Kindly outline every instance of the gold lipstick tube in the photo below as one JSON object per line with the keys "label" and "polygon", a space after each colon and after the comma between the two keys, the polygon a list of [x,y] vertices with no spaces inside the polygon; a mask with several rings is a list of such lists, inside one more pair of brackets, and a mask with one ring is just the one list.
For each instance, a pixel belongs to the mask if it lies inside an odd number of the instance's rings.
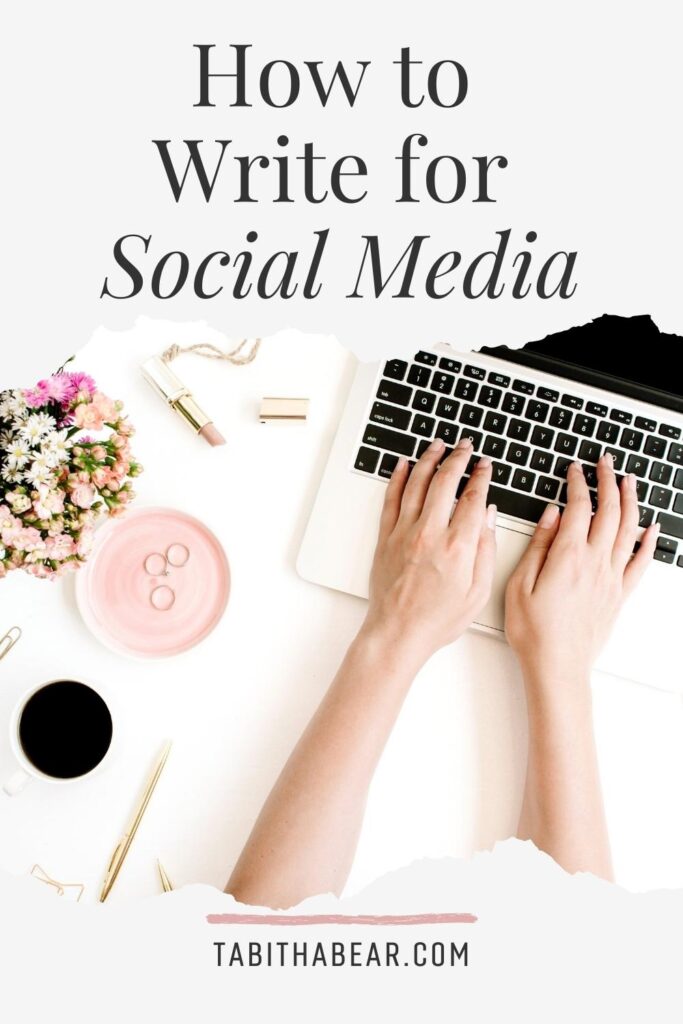
{"label": "gold lipstick tube", "polygon": [[225,445],[225,440],[218,430],[209,416],[204,412],[188,389],[164,361],[159,357],[152,357],[142,364],[142,371],[145,378],[175,412],[186,421],[195,433],[200,434],[211,446]]}

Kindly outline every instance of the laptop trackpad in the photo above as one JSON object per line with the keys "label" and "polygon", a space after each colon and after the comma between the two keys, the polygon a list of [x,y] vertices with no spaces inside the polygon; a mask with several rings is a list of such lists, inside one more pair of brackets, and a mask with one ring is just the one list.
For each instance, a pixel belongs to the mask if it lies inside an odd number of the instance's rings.
{"label": "laptop trackpad", "polygon": [[477,618],[476,625],[492,628],[504,632],[504,606],[505,590],[508,579],[518,563],[529,542],[530,534],[514,528],[509,529],[498,524],[496,532],[497,551],[495,576],[490,600],[482,612]]}

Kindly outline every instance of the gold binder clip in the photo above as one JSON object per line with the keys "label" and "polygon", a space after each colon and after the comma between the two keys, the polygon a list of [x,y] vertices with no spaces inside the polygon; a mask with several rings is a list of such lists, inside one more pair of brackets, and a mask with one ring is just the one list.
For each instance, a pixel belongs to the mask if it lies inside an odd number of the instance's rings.
{"label": "gold binder clip", "polygon": [[0,659],[1,661],[18,641],[21,637],[22,633],[21,628],[14,626],[7,631],[5,635],[0,638]]}

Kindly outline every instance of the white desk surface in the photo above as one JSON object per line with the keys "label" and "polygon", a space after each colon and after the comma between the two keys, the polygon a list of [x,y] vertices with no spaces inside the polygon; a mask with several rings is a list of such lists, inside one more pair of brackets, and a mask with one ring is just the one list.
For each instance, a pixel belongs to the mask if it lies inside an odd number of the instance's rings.
{"label": "white desk surface", "polygon": [[[355,363],[332,338],[285,331],[265,341],[255,363],[241,369],[184,355],[175,366],[228,439],[225,447],[212,450],[173,415],[140,377],[139,363],[173,343],[226,342],[201,324],[180,325],[143,319],[130,332],[98,332],[76,364],[94,375],[103,391],[123,399],[136,427],[135,450],[146,470],[136,484],[140,503],[177,506],[205,520],[222,540],[233,572],[230,603],[221,624],[203,644],[179,658],[154,663],[130,660],[110,653],[88,634],[75,607],[72,580],[51,584],[16,573],[0,583],[0,630],[20,624],[24,638],[0,665],[0,776],[14,770],[7,730],[11,710],[24,691],[37,682],[66,675],[102,683],[115,698],[116,754],[107,768],[85,780],[61,786],[35,781],[17,798],[0,794],[0,868],[23,875],[37,862],[54,878],[86,883],[85,900],[96,900],[104,870],[164,738],[174,739],[172,754],[110,900],[125,901],[159,892],[155,861],[159,856],[176,886],[196,881],[223,886],[262,803],[297,738],[318,703],[364,613],[364,601],[304,582],[294,572],[295,557]],[[526,721],[523,691],[510,650],[498,641],[472,633],[431,661],[413,687],[374,780],[349,892],[396,867],[421,857],[466,856],[513,834],[520,805],[526,754]],[[598,744],[617,880],[632,889],[683,886],[683,705],[679,697],[605,676],[594,681]],[[258,424],[259,398],[277,394],[312,398],[306,425]]]}

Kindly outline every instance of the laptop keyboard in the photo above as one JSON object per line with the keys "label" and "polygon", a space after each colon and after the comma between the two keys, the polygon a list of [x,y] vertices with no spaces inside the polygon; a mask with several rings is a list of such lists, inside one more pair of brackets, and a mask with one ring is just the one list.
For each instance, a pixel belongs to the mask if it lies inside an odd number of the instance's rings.
{"label": "laptop keyboard", "polygon": [[[654,558],[683,568],[683,554],[679,554],[679,541],[683,539],[683,445],[679,426],[638,415],[620,407],[587,400],[568,390],[557,390],[534,382],[523,374],[513,377],[476,364],[421,350],[412,361],[395,359],[385,362],[354,461],[355,470],[382,479],[389,479],[400,455],[414,463],[434,438],[444,439],[446,458],[460,438],[470,437],[474,451],[467,468],[468,475],[482,454],[492,458],[492,480],[488,497],[502,513],[536,524],[548,501],[564,506],[567,497],[566,472],[572,460],[582,462],[594,509],[597,505],[596,463],[603,453],[612,453],[618,481],[628,472],[636,476],[640,526],[645,527],[658,520],[661,530]],[[459,485],[458,497],[470,476],[466,475]]]}

